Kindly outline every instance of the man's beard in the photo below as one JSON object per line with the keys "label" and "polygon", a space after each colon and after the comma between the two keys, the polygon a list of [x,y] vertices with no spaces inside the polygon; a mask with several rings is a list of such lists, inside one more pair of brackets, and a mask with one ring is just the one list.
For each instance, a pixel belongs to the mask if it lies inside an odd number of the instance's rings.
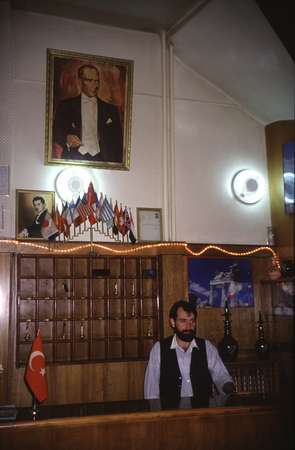
{"label": "man's beard", "polygon": [[182,332],[177,329],[177,327],[175,327],[175,333],[178,338],[185,342],[190,342],[194,339],[196,330],[182,331]]}

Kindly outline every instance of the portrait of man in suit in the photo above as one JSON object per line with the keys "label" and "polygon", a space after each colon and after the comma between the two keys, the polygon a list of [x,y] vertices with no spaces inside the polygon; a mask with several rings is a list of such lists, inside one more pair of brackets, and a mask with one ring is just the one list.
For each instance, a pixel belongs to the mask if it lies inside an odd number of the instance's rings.
{"label": "portrait of man in suit", "polygon": [[16,193],[17,196],[16,201],[16,233],[18,239],[44,239],[52,241],[56,239],[58,235],[58,231],[53,219],[52,214],[54,210],[54,192],[17,190]]}
{"label": "portrait of man in suit", "polygon": [[54,51],[49,51],[52,80],[47,80],[50,89],[48,106],[53,109],[47,117],[52,117],[49,126],[51,126],[47,151],[47,162],[59,163],[81,164],[105,168],[128,169],[130,156],[130,107],[131,97],[132,61],[119,64],[87,58],[71,58],[72,53],[68,52],[70,58],[58,58]]}

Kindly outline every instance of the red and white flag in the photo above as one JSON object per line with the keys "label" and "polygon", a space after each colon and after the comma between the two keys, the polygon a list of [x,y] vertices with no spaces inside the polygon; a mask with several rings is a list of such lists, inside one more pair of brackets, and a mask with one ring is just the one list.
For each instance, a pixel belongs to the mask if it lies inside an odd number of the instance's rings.
{"label": "red and white flag", "polygon": [[122,204],[120,204],[119,219],[119,231],[124,237],[127,232],[127,230],[126,228],[124,216],[122,206]]}
{"label": "red and white flag", "polygon": [[43,352],[42,339],[39,330],[34,340],[32,346],[31,352],[28,360],[25,375],[25,381],[35,397],[40,402],[44,401],[47,397],[48,393],[48,389],[46,373],[45,366],[45,357]]}
{"label": "red and white flag", "polygon": [[88,220],[91,225],[94,225],[97,221],[96,213],[96,209],[98,204],[98,200],[96,192],[95,193],[94,188],[92,182],[90,182],[86,196],[87,203],[88,205],[91,209],[91,211],[88,216]]}
{"label": "red and white flag", "polygon": [[55,212],[52,217],[54,223],[58,230],[59,235],[60,234],[64,232],[64,226],[63,221],[61,215],[57,206],[56,207]]}
{"label": "red and white flag", "polygon": [[48,211],[47,211],[42,222],[41,229],[41,233],[43,238],[46,239],[51,240],[55,239],[58,235],[58,230],[51,216]]}

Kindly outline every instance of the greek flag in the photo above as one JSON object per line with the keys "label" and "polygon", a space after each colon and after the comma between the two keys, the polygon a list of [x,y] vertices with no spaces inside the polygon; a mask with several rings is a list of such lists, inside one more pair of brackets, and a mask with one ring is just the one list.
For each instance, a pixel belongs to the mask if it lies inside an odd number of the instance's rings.
{"label": "greek flag", "polygon": [[102,222],[106,223],[108,229],[112,227],[113,223],[114,213],[112,208],[108,200],[107,201],[107,197],[105,197],[100,211],[100,218],[102,221]]}

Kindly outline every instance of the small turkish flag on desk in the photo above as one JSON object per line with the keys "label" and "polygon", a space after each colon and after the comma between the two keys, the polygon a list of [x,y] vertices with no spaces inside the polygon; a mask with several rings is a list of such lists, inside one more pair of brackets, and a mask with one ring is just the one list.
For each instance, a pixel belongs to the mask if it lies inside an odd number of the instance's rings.
{"label": "small turkish flag on desk", "polygon": [[34,340],[29,358],[27,364],[25,375],[25,380],[33,394],[39,402],[43,401],[47,398],[48,390],[47,380],[45,368],[45,357],[43,352],[41,335],[40,336],[39,330]]}

